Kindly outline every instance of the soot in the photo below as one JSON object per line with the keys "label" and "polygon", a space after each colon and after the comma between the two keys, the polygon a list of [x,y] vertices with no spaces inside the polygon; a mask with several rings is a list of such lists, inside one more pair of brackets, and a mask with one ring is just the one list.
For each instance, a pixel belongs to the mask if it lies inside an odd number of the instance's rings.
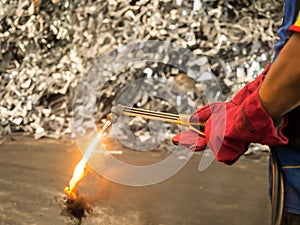
{"label": "soot", "polygon": [[88,215],[86,214],[90,214],[94,211],[93,210],[91,206],[83,196],[79,196],[75,199],[72,199],[66,196],[64,200],[64,207],[62,211],[62,214],[77,219],[78,222],[77,225],[81,225],[82,223],[82,219]]}

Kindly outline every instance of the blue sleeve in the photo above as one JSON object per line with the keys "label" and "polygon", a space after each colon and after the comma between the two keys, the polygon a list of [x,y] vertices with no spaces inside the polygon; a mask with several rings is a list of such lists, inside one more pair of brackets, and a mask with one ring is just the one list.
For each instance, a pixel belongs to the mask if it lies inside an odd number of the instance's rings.
{"label": "blue sleeve", "polygon": [[273,59],[274,62],[283,47],[294,31],[296,31],[300,32],[299,23],[300,0],[285,0],[284,5],[284,16],[282,25],[278,30],[278,34],[279,40],[275,45],[275,55]]}

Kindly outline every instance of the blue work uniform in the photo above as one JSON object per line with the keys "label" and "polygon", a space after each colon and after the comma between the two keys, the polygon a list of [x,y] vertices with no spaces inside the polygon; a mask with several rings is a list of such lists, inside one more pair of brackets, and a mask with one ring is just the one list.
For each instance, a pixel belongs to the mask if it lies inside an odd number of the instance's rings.
{"label": "blue work uniform", "polygon": [[[284,179],[284,195],[285,193],[284,202],[284,211],[289,213],[296,214],[300,215],[300,126],[300,107],[298,107],[287,114],[288,120],[288,125],[283,131],[289,140],[289,144],[286,146],[278,146],[271,149],[276,151],[281,166]],[[300,0],[285,0],[284,7],[284,18],[283,23],[278,32],[280,40],[275,44],[275,55],[273,61],[274,62],[283,47],[290,37],[294,32],[300,32]]]}

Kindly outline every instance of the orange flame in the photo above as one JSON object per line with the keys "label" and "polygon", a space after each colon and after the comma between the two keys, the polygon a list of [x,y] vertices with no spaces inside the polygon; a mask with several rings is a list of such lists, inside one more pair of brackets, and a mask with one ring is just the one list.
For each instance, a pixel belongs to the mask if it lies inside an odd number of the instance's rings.
{"label": "orange flame", "polygon": [[64,191],[67,196],[74,200],[77,198],[77,194],[75,189],[78,182],[86,175],[85,171],[86,165],[87,167],[87,162],[91,156],[93,151],[97,145],[103,134],[111,125],[113,121],[109,118],[108,118],[101,131],[94,138],[88,148],[83,157],[80,161],[76,166],[74,170],[73,175],[69,182],[69,185],[65,187]]}
{"label": "orange flame", "polygon": [[86,152],[83,157],[80,161],[76,166],[74,170],[73,175],[69,182],[69,184],[64,190],[65,194],[69,196],[72,199],[76,199],[77,197],[76,193],[75,188],[77,184],[85,175],[85,169],[87,165],[87,161],[88,161],[92,153],[98,142],[100,137],[96,136],[93,140],[91,144],[89,146]]}

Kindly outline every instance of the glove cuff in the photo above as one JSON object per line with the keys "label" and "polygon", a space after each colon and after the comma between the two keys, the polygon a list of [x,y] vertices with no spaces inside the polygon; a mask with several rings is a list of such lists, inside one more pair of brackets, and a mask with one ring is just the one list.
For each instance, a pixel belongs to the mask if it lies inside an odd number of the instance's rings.
{"label": "glove cuff", "polygon": [[282,130],[287,124],[288,122],[286,117],[283,118],[283,122],[279,126],[275,127],[275,124],[273,120],[267,112],[262,104],[258,94],[259,90],[258,88],[242,105],[241,110],[242,119],[244,120],[245,126],[250,133],[252,137],[250,141],[272,146],[277,145],[287,145],[288,141],[287,137],[283,135]]}
{"label": "glove cuff", "polygon": [[[226,117],[219,115],[223,113],[221,110],[219,114],[213,114],[206,124],[206,137],[208,140],[208,145],[214,152],[217,160],[229,165],[233,164],[247,149],[250,143],[258,143],[271,146],[280,145],[285,145],[288,143],[288,139],[283,135],[282,130],[287,124],[287,119],[283,118],[285,122],[276,129],[274,122],[263,106],[258,95],[259,88],[250,95],[247,98],[241,105],[227,109],[226,110]],[[225,125],[225,129],[221,127],[224,126],[224,120],[226,121]]]}

